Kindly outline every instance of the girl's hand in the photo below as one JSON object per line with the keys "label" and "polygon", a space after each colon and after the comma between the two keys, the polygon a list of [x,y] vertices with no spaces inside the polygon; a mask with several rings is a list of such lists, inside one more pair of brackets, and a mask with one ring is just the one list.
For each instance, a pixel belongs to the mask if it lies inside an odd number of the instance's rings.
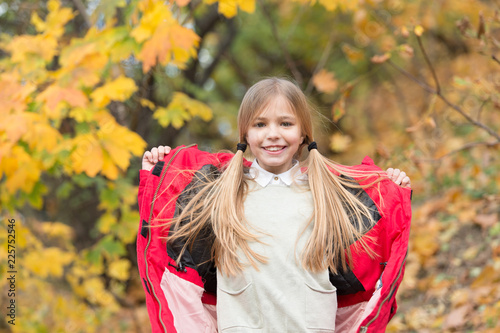
{"label": "girl's hand", "polygon": [[411,181],[409,177],[407,176],[405,172],[398,169],[388,168],[386,171],[388,178],[397,184],[404,188],[407,187],[411,187]]}
{"label": "girl's hand", "polygon": [[159,160],[163,160],[164,157],[170,153],[171,149],[171,147],[167,146],[159,146],[151,149],[151,151],[146,151],[143,156],[142,163],[142,169],[150,171]]}

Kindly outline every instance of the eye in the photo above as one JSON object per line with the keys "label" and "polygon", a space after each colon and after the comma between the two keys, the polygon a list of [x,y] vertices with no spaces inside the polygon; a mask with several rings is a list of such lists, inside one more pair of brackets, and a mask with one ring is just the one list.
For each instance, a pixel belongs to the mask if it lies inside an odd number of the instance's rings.
{"label": "eye", "polygon": [[263,127],[266,125],[262,122],[259,122],[254,124],[255,127],[260,127],[258,128]]}
{"label": "eye", "polygon": [[282,125],[283,126],[287,127],[292,126],[294,125],[290,122],[283,122]]}

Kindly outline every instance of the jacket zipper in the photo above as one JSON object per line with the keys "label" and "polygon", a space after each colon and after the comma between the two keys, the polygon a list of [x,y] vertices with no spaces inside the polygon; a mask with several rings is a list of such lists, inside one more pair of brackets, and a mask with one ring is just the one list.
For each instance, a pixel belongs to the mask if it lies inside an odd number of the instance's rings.
{"label": "jacket zipper", "polygon": [[395,290],[395,286],[400,277],[402,273],[403,268],[407,258],[408,253],[408,249],[401,265],[397,276],[393,283],[392,283],[389,295],[383,300],[378,309],[377,313],[374,318],[371,319],[366,325],[361,327],[360,329],[360,333],[364,333],[367,332],[368,328],[378,317],[380,315],[381,309],[384,303],[388,301],[393,295]]}
{"label": "jacket zipper", "polygon": [[[161,315],[162,307],[158,297],[155,292],[154,287],[149,277],[148,270],[147,251],[149,247],[151,240],[151,226],[148,230],[148,242],[145,248],[144,253],[145,265],[146,277],[151,288],[151,290],[159,306],[158,318],[162,326],[165,333],[167,333],[167,330],[162,320]],[[151,221],[153,213],[153,207],[156,200],[157,195],[162,183],[164,177],[169,167],[176,156],[181,150],[191,147],[195,145],[192,145],[180,148],[179,148],[171,158],[166,166],[163,168],[160,180],[157,187],[151,204],[150,215],[148,220],[148,224],[151,225]]]}

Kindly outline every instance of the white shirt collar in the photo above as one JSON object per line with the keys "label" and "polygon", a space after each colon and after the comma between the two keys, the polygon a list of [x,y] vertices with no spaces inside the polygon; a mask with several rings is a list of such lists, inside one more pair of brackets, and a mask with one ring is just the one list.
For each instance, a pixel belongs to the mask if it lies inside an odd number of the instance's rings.
{"label": "white shirt collar", "polygon": [[307,174],[303,174],[300,169],[298,161],[296,160],[293,161],[293,165],[290,169],[283,173],[277,175],[270,172],[264,169],[258,164],[257,160],[254,160],[250,168],[249,172],[249,176],[253,179],[260,185],[263,187],[265,187],[270,184],[284,184],[290,186],[293,182],[295,178],[296,183],[301,183],[307,181]]}

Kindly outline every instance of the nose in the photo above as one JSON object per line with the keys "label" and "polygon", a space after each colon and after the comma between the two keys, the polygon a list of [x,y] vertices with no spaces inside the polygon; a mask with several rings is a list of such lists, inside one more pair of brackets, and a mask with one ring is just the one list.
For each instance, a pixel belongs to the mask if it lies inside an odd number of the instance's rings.
{"label": "nose", "polygon": [[269,127],[268,125],[268,130],[266,134],[267,139],[272,140],[274,140],[279,139],[280,135],[279,127],[273,124],[272,123]]}

